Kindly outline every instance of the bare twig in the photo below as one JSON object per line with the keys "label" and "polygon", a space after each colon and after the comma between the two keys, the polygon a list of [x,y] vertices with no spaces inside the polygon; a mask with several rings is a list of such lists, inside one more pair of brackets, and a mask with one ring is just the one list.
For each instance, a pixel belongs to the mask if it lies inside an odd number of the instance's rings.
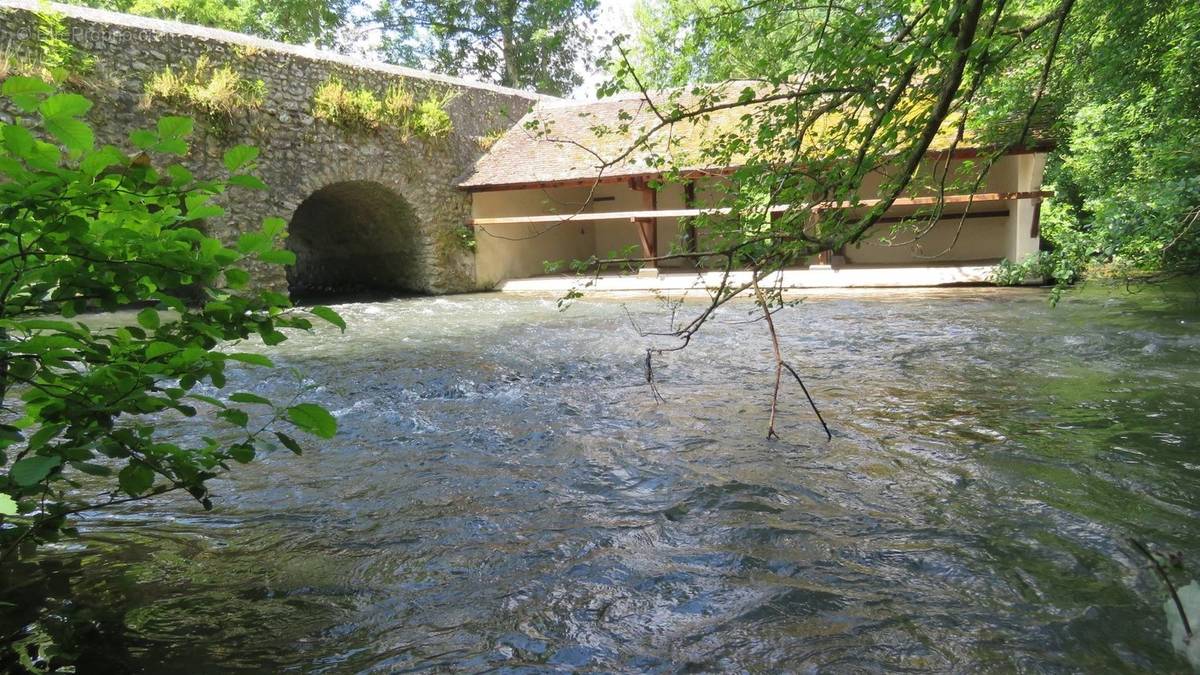
{"label": "bare twig", "polygon": [[779,438],[775,425],[783,372],[786,368],[799,383],[810,405],[827,434],[827,440],[832,440],[832,434],[815,403],[810,393],[795,369],[785,361],[783,357],[777,330],[775,326],[771,309],[766,296],[755,277],[753,287],[771,337],[775,362],[775,378],[767,436],[768,439]]}
{"label": "bare twig", "polygon": [[1151,561],[1157,574],[1164,582],[1173,600],[1180,617],[1188,640],[1192,638],[1193,634],[1190,623],[1180,598],[1172,582],[1161,564],[1148,549],[1147,547],[1135,538],[1129,538],[1129,542],[1140,552]]}

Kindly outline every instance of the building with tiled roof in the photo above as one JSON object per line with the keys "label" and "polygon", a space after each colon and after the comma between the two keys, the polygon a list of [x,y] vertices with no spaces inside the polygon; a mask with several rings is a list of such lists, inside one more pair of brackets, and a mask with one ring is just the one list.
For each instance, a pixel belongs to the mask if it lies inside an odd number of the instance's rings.
{"label": "building with tiled roof", "polygon": [[[734,106],[702,117],[664,125],[659,119],[665,105],[695,106],[695,97],[687,92],[651,97],[660,107],[656,111],[642,95],[630,95],[588,102],[544,100],[502,136],[459,182],[459,188],[472,194],[477,246],[476,267],[479,284],[515,289],[535,283],[519,280],[547,275],[548,263],[609,257],[640,248],[643,257],[652,257],[688,236],[686,218],[716,204],[718,179],[740,165],[743,158],[735,156],[717,161],[705,151],[717,135],[734,129],[752,109]],[[900,200],[875,231],[856,247],[823,255],[818,262],[822,285],[874,284],[919,285],[984,282],[1000,259],[1019,260],[1039,250],[1038,216],[1045,154],[1049,148],[1045,123],[1038,119],[1027,145],[999,158],[979,193],[970,197],[973,209],[968,222],[960,218],[964,210],[949,199],[943,221],[937,223],[916,243],[901,247],[887,240],[893,223],[913,213],[920,200]],[[969,137],[954,144],[952,131],[936,137],[930,155],[942,157],[953,147],[952,161],[961,162],[978,154]],[[651,287],[662,287],[661,273],[695,274],[689,262],[663,261],[654,272],[639,275]],[[664,167],[672,167],[691,181],[657,183]],[[864,275],[863,270],[923,269],[927,273]],[[732,99],[749,84],[731,83],[724,86]],[[808,142],[821,143],[821,129],[816,129]]]}

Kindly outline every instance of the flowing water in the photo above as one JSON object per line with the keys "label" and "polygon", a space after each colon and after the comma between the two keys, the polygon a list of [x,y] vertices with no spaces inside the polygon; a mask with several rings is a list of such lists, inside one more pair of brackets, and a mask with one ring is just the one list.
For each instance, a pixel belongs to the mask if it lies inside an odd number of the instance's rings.
{"label": "flowing water", "polygon": [[[796,386],[785,386],[779,442],[764,439],[773,371],[766,329],[742,304],[723,312],[686,352],[662,358],[655,370],[665,402],[656,402],[644,383],[642,330],[663,328],[669,311],[653,300],[585,301],[561,313],[553,300],[484,295],[341,305],[348,333],[325,330],[287,342],[275,360],[298,370],[340,421],[340,435],[297,458],[285,452],[267,456],[216,484],[216,511],[207,514],[185,500],[166,500],[92,517],[82,523],[83,540],[61,553],[82,561],[71,592],[121,619],[116,660],[141,672],[396,672],[405,670],[867,672],[1186,672],[1190,667],[1169,647],[1161,584],[1126,541],[1130,535],[1178,551],[1200,577],[1200,299],[1186,291],[1085,291],[1052,308],[1041,291],[988,290],[812,298],[776,318],[785,347],[834,430],[829,443]],[[237,375],[235,386],[275,397],[287,397],[296,380],[249,369]]]}

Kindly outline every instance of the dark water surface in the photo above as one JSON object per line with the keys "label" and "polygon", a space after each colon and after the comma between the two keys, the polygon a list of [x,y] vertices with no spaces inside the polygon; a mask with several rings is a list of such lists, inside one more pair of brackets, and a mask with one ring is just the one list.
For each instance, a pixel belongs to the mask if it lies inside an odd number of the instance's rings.
{"label": "dark water surface", "polygon": [[[666,403],[656,403],[642,382],[642,346],[619,302],[590,300],[560,314],[553,301],[489,295],[342,305],[350,330],[290,340],[276,361],[300,370],[341,422],[339,437],[300,457],[274,454],[216,485],[217,509],[207,515],[185,500],[166,500],[92,518],[82,523],[80,598],[123,612],[127,661],[145,672],[397,672],[405,670],[867,672],[1187,672],[1168,644],[1161,586],[1124,540],[1131,535],[1177,550],[1200,566],[1200,306],[1195,295],[1180,291],[1087,291],[1052,309],[1041,291],[976,290],[812,299],[777,318],[786,346],[835,430],[829,443],[797,390],[788,389],[778,442],[764,440],[772,365],[763,324],[746,324],[748,304],[726,311],[685,353],[663,359],[657,371]],[[281,398],[296,385],[281,372],[262,382],[258,371],[242,371],[238,387]],[[626,303],[643,328],[661,327],[665,311],[651,299]]]}

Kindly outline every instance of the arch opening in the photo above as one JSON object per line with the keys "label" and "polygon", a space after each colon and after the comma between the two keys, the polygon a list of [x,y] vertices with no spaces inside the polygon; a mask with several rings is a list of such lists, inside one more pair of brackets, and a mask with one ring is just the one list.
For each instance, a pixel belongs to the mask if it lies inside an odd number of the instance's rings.
{"label": "arch opening", "polygon": [[381,184],[370,181],[348,181],[329,185],[315,192],[302,202],[295,212],[289,225],[286,247],[296,255],[296,263],[287,273],[289,292],[293,298],[358,295],[378,296],[419,293],[424,289],[418,265],[419,228],[416,213],[405,199]]}

